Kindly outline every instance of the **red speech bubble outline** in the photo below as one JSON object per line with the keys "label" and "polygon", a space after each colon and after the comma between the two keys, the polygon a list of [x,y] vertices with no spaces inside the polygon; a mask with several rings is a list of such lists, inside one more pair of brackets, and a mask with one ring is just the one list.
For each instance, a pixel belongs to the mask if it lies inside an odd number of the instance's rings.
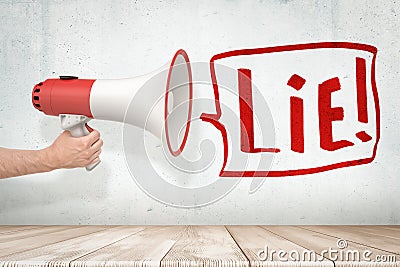
{"label": "red speech bubble outline", "polygon": [[[359,43],[343,42],[321,42],[317,43],[312,43],[288,45],[271,47],[247,49],[235,50],[221,53],[213,56],[210,61],[210,70],[214,93],[216,113],[202,113],[200,117],[203,121],[211,123],[215,127],[221,132],[224,148],[224,158],[223,165],[219,174],[220,177],[276,177],[302,175],[317,173],[335,169],[359,165],[371,163],[375,159],[378,144],[380,137],[380,116],[379,99],[376,85],[375,74],[375,67],[377,52],[377,48],[373,46]],[[300,169],[276,171],[226,171],[225,168],[227,163],[228,153],[228,145],[227,132],[225,126],[219,122],[221,115],[221,110],[219,98],[219,92],[215,70],[214,61],[230,57],[248,55],[283,52],[316,49],[322,48],[337,48],[357,50],[369,52],[373,54],[371,69],[371,82],[376,114],[376,139],[371,157],[364,158],[336,163],[317,167]]]}

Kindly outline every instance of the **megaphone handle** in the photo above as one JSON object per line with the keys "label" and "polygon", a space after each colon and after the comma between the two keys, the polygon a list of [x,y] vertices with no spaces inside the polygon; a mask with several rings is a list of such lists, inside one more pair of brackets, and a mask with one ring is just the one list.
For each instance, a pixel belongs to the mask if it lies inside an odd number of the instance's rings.
{"label": "megaphone handle", "polygon": [[[88,129],[89,127],[86,123],[82,123],[77,125],[76,126],[69,129],[68,129],[73,137],[79,137],[88,135],[90,133]],[[89,171],[93,170],[100,162],[100,161],[97,162],[86,166],[86,170]]]}

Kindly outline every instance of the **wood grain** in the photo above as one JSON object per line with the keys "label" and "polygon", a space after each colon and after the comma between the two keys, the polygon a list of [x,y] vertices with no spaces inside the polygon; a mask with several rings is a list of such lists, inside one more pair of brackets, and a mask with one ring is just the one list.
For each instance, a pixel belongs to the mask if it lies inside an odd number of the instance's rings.
{"label": "wood grain", "polygon": [[[267,256],[273,251],[277,252],[281,250],[287,253],[294,250],[297,251],[303,251],[305,248],[298,245],[272,233],[258,226],[226,226],[227,229],[250,262],[250,267],[265,266],[334,266],[333,262],[326,259],[316,262],[308,262],[300,261],[301,259],[290,260],[290,258],[287,254],[279,259],[278,255],[272,253],[272,258],[270,257],[265,260],[260,260],[259,251],[261,250],[267,252]],[[260,253],[261,257],[265,257],[265,253]]]}
{"label": "wood grain", "polygon": [[71,261],[95,251],[110,244],[118,241],[145,229],[144,227],[135,227],[122,226],[118,227],[114,227],[110,228],[90,234],[70,239],[23,252],[10,255],[2,258],[0,262],[0,267],[33,266],[31,265],[45,267],[55,266],[68,267]]}
{"label": "wood grain", "polygon": [[[378,255],[388,254],[384,251],[352,242],[346,238],[347,246],[342,249],[339,248],[337,243],[339,238],[323,234],[315,231],[310,231],[315,227],[306,227],[309,229],[304,229],[299,227],[283,226],[269,226],[264,228],[290,241],[300,245],[308,250],[314,251],[320,254],[324,254],[325,257],[334,260],[336,266],[351,266],[380,265],[371,261]],[[368,257],[372,260],[364,259],[363,254],[366,251],[373,253]],[[347,254],[353,251],[358,251],[359,259],[352,254]],[[334,254],[323,253],[324,250],[333,251],[339,251]],[[396,266],[396,263],[388,263],[383,266]],[[346,253],[343,255],[339,253]]]}
{"label": "wood grain", "polygon": [[133,235],[88,254],[75,260],[70,263],[70,267],[105,267],[109,266],[116,267],[122,266],[126,267],[133,266],[137,267],[144,266],[160,266],[160,261],[168,252],[184,229],[184,226],[152,226]]}
{"label": "wood grain", "polygon": [[[145,267],[149,266],[166,267],[239,267],[296,266],[333,266],[337,267],[364,266],[393,266],[400,267],[400,255],[398,254],[400,246],[400,227],[394,226],[249,226],[85,226],[38,226],[30,228],[26,226],[0,226],[0,267],[131,267]],[[377,255],[395,257],[396,262],[355,261],[353,252],[359,252],[361,258],[366,250],[372,253],[369,257],[373,261]],[[306,250],[313,251],[318,260],[308,259],[308,253],[302,262],[298,257],[292,261],[288,253],[295,252],[292,256],[301,256]],[[266,250],[267,245],[270,258],[263,260],[259,255],[259,250]],[[338,249],[337,242],[340,237],[348,242],[344,249]],[[329,249],[339,251],[340,255],[330,255],[322,252]],[[287,254],[278,254],[280,250]]]}
{"label": "wood grain", "polygon": [[344,231],[345,230],[349,230],[353,232],[358,232],[362,234],[365,233],[369,234],[376,235],[383,238],[390,238],[399,239],[400,241],[400,231],[395,229],[388,228],[380,226],[361,226],[363,227],[357,226],[343,226]]}
{"label": "wood grain", "polygon": [[[54,231],[49,233],[38,235],[33,235],[25,238],[10,240],[12,241],[0,243],[0,257],[32,249],[51,244],[72,238],[88,234],[99,231],[106,228],[102,226],[93,226],[89,227],[85,226],[81,227],[75,227],[61,226],[65,229],[60,230],[58,226],[54,226]],[[32,229],[31,232],[40,231],[37,229]],[[51,225],[47,227],[53,228]]]}
{"label": "wood grain", "polygon": [[378,226],[383,228],[385,229],[389,229],[397,231],[400,231],[400,225],[390,225],[390,226],[389,225],[385,226]]}
{"label": "wood grain", "polygon": [[318,232],[323,233],[330,236],[343,239],[374,248],[380,249],[391,253],[400,255],[400,239],[392,236],[380,235],[376,235],[379,231],[379,227],[372,233],[362,230],[362,226],[358,229],[347,226],[313,226],[311,227],[304,227],[305,229],[309,229]]}
{"label": "wood grain", "polygon": [[28,230],[41,227],[42,226],[8,226],[0,225],[0,235],[4,234],[8,234],[8,233],[21,231]]}
{"label": "wood grain", "polygon": [[0,237],[0,243],[7,242],[14,240],[25,239],[23,238],[33,237],[44,234],[49,233],[60,231],[67,229],[65,226],[45,226],[43,227],[38,228],[34,228],[18,231],[17,230],[7,233],[3,233]]}
{"label": "wood grain", "polygon": [[232,267],[248,267],[250,263],[230,235],[224,226],[188,226],[181,236],[161,262],[161,267],[195,267],[199,266],[216,267],[223,267],[227,266]]}

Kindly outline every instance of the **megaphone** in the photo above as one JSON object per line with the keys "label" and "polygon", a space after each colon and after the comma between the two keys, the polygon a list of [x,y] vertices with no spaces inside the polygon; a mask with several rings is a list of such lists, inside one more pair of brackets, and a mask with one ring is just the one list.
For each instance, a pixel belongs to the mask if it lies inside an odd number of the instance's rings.
{"label": "megaphone", "polygon": [[[87,135],[92,130],[86,123],[92,119],[108,120],[127,123],[145,129],[162,140],[164,135],[169,151],[173,156],[177,156],[182,152],[188,136],[191,120],[193,91],[191,65],[187,54],[182,48],[176,52],[171,61],[159,69],[148,74],[132,78],[118,79],[80,79],[74,76],[61,76],[56,79],[48,79],[35,85],[32,92],[32,102],[34,107],[48,115],[59,116],[61,120],[61,128],[70,131],[72,136],[77,137]],[[172,110],[179,106],[187,112],[177,112],[172,115]],[[85,167],[88,171],[93,170],[99,162]]]}

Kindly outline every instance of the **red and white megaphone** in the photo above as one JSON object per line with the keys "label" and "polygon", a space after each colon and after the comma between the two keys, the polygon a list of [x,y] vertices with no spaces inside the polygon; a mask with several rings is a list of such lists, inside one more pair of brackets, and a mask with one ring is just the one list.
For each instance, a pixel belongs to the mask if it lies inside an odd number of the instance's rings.
{"label": "red and white megaphone", "polygon": [[[145,75],[131,78],[102,80],[98,79],[79,79],[73,76],[62,76],[56,79],[49,79],[35,85],[32,92],[32,102],[35,108],[48,115],[60,116],[62,128],[70,131],[72,136],[78,137],[87,135],[91,129],[87,126],[87,122],[92,119],[108,120],[128,123],[142,128],[150,132],[159,138],[165,137],[170,153],[176,157],[183,150],[189,131],[192,108],[192,99],[193,93],[191,68],[188,56],[184,50],[178,50],[171,61],[156,71]],[[171,111],[178,106],[186,106],[186,113],[180,112],[172,116]],[[97,166],[99,162],[86,167],[87,170],[91,170]]]}

